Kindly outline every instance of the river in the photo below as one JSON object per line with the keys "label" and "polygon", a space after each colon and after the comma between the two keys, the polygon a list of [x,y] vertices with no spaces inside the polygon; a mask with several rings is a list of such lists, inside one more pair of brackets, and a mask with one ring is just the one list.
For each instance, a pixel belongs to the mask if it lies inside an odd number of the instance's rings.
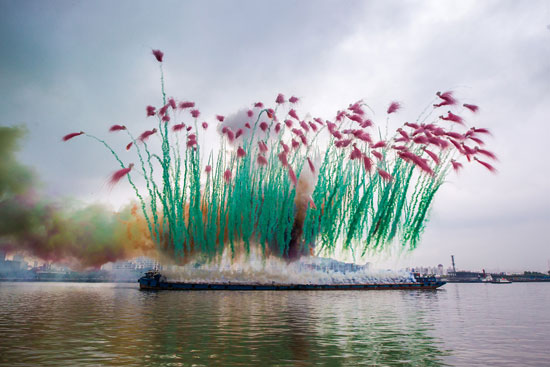
{"label": "river", "polygon": [[314,365],[337,366],[550,366],[550,283],[478,284],[448,284],[436,291],[328,291],[240,292],[222,291],[176,292],[167,291],[155,292],[140,291],[136,284],[40,283],[0,283],[0,366],[11,366],[307,366]]}

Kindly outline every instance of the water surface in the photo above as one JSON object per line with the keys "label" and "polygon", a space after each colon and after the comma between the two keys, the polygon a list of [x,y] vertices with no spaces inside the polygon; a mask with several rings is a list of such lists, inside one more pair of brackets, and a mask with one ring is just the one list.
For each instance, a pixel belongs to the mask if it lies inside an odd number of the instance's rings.
{"label": "water surface", "polygon": [[253,292],[210,291],[194,292],[143,292],[134,284],[34,283],[0,283],[0,365],[13,366],[123,366],[233,366],[244,365],[303,366],[315,365],[338,366],[444,366],[550,366],[550,283],[538,283],[502,285],[486,284],[448,284],[438,291],[357,291]]}

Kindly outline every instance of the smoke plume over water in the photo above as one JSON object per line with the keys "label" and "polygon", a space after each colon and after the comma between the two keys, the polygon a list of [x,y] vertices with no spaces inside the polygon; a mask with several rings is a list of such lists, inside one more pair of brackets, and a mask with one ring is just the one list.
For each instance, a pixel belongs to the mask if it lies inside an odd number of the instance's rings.
{"label": "smoke plume over water", "polygon": [[346,269],[342,268],[343,264],[333,262],[329,259],[323,258],[304,256],[299,261],[289,262],[277,256],[263,256],[260,246],[253,246],[248,254],[242,251],[233,258],[227,249],[221,257],[220,261],[214,264],[189,263],[183,266],[172,267],[162,272],[169,280],[193,283],[200,283],[279,284],[349,284],[414,282],[410,272],[381,270],[360,266]]}
{"label": "smoke plume over water", "polygon": [[19,127],[0,127],[0,208],[0,249],[8,252],[19,252],[48,261],[64,263],[79,268],[97,267],[107,262],[142,255],[154,254],[155,246],[150,239],[143,219],[134,206],[130,205],[117,212],[99,205],[80,207],[63,202],[50,200],[41,195],[37,178],[32,170],[17,162],[16,153],[26,130]]}

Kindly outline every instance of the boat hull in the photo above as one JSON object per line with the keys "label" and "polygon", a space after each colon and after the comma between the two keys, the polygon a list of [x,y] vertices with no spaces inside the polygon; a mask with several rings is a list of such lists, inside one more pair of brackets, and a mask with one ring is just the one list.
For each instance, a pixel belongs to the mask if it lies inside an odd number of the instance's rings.
{"label": "boat hull", "polygon": [[229,283],[225,284],[219,283],[196,283],[178,282],[158,281],[154,279],[140,278],[139,283],[141,290],[170,290],[193,291],[270,291],[298,291],[321,290],[325,291],[334,290],[429,290],[433,290],[442,286],[447,283],[443,281],[410,283],[367,284],[247,284]]}

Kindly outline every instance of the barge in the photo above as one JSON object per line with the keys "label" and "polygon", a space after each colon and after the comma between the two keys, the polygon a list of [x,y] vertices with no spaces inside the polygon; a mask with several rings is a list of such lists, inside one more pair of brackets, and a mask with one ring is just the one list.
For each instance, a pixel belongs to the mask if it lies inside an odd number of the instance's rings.
{"label": "barge", "polygon": [[415,274],[415,282],[392,283],[324,284],[282,284],[274,283],[270,284],[238,283],[229,282],[221,283],[209,283],[168,281],[164,276],[157,272],[150,271],[138,280],[140,289],[143,290],[171,290],[194,291],[215,290],[238,291],[286,291],[327,290],[433,290],[442,286],[447,283],[438,279],[433,276],[422,276]]}

